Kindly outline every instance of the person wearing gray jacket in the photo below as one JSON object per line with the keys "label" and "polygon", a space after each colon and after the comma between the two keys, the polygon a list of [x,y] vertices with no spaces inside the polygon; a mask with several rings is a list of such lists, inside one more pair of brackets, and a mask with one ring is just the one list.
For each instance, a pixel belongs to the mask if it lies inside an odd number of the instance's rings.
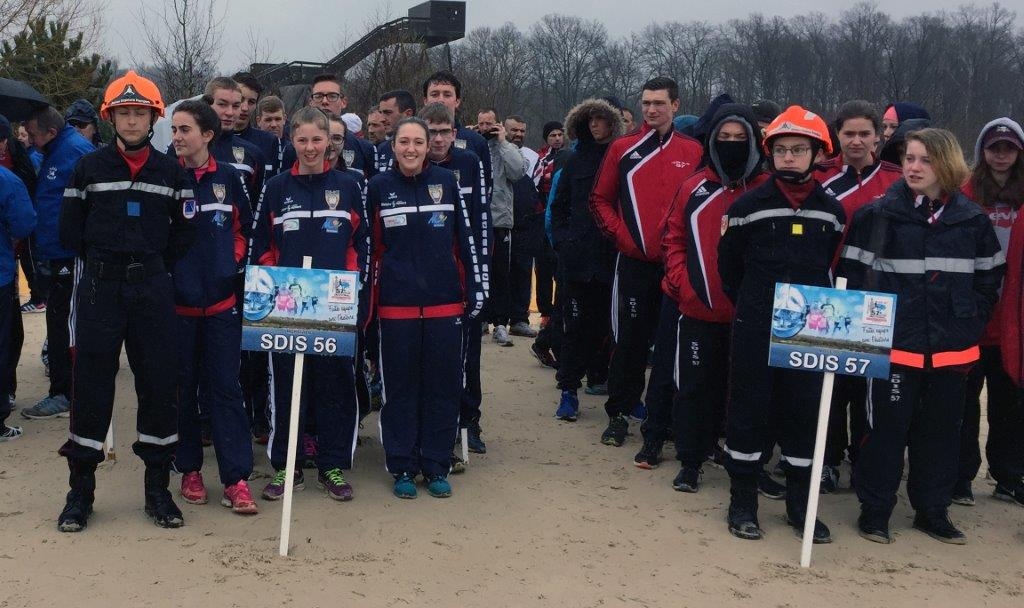
{"label": "person wearing gray jacket", "polygon": [[507,141],[504,125],[498,120],[496,109],[486,108],[478,112],[477,130],[487,141],[492,161],[492,172],[493,184],[490,199],[494,235],[490,283],[490,298],[487,305],[487,321],[494,325],[493,340],[501,346],[513,346],[508,333],[511,310],[511,286],[510,282],[512,229],[513,225],[513,205],[512,184],[525,175],[525,163],[517,146]]}

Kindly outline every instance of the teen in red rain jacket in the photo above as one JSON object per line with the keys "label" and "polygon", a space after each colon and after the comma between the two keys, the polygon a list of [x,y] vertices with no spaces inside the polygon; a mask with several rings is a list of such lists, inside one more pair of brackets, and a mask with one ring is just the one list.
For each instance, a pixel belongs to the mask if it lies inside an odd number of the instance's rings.
{"label": "teen in red rain jacket", "polygon": [[665,265],[664,292],[678,303],[680,316],[677,332],[677,388],[672,415],[677,457],[683,466],[672,485],[677,491],[694,492],[698,491],[700,467],[713,448],[724,414],[728,372],[730,329],[734,314],[733,304],[723,291],[718,270],[718,245],[728,220],[727,210],[738,197],[767,181],[769,175],[761,171],[762,162],[760,128],[749,106],[727,103],[718,110],[711,124],[708,148],[709,165],[683,183],[668,215],[663,246]]}

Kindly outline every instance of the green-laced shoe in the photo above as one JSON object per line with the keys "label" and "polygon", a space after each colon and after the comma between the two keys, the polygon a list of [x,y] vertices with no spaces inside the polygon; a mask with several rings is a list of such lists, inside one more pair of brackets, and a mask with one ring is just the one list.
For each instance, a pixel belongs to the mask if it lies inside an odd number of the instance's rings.
{"label": "green-laced shoe", "polygon": [[[273,478],[264,488],[262,492],[262,497],[267,500],[280,500],[283,496],[285,492],[285,482],[286,470],[282,469],[277,471]],[[304,490],[304,476],[301,469],[296,467],[293,486],[293,491]]]}
{"label": "green-laced shoe", "polygon": [[347,501],[352,500],[354,496],[352,487],[350,483],[346,481],[340,468],[334,468],[324,472],[319,472],[317,482],[319,487],[325,490],[330,498],[340,501]]}

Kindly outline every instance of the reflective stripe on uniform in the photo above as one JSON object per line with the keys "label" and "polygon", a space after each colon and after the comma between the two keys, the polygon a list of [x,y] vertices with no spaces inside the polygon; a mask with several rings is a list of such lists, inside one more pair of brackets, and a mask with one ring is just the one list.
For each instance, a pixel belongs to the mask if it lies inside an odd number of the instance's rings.
{"label": "reflective stripe on uniform", "polygon": [[775,218],[786,218],[791,217],[815,219],[831,223],[837,232],[843,232],[844,226],[834,214],[822,211],[807,210],[786,208],[778,208],[776,209],[770,209],[760,210],[743,217],[730,217],[729,222],[729,227],[741,226],[766,219]]}
{"label": "reflective stripe on uniform", "polygon": [[178,434],[176,433],[167,437],[162,438],[140,433],[138,435],[138,441],[142,443],[164,446],[170,445],[178,442]]}
{"label": "reflective stripe on uniform", "polygon": [[752,462],[760,460],[763,452],[747,453],[739,452],[732,450],[726,444],[722,449],[732,458],[741,461]]}
{"label": "reflective stripe on uniform", "polygon": [[[930,354],[931,366],[935,368],[967,364],[977,361],[980,356],[980,348],[976,345],[960,351],[946,351]],[[926,368],[927,355],[896,349],[892,349],[890,353],[890,363],[917,368]]]}
{"label": "reflective stripe on uniform", "polygon": [[105,192],[129,190],[133,190],[179,198],[180,197],[189,198],[193,197],[193,193],[190,189],[179,192],[168,186],[153,184],[142,182],[120,181],[116,182],[100,182],[89,184],[85,187],[85,192]]}
{"label": "reflective stripe on uniform", "polygon": [[101,451],[103,450],[103,442],[82,437],[73,433],[69,433],[69,439],[75,443],[85,447]]}
{"label": "reflective stripe on uniform", "polygon": [[876,270],[896,274],[922,274],[930,271],[951,272],[967,274],[972,274],[977,270],[991,270],[1005,263],[1005,254],[1001,251],[990,257],[976,258],[928,257],[922,259],[907,259],[879,258],[872,252],[848,244],[843,250],[842,257],[846,259],[856,261],[869,266]]}
{"label": "reflective stripe on uniform", "polygon": [[780,454],[780,460],[786,462],[792,466],[805,468],[812,466],[812,460],[805,458],[800,458],[784,455],[786,454]]}
{"label": "reflective stripe on uniform", "polygon": [[231,205],[223,203],[211,203],[207,204],[203,204],[199,206],[199,211],[202,212],[217,211],[221,211],[229,213],[233,213],[234,209]]}

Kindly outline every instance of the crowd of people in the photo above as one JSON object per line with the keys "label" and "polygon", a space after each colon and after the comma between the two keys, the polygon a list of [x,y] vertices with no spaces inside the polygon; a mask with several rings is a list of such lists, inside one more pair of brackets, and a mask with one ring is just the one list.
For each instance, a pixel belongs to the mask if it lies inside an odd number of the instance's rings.
{"label": "crowd of people", "polygon": [[[949,517],[949,506],[975,504],[971,482],[980,470],[979,425],[982,387],[987,387],[987,459],[997,498],[1024,506],[1024,413],[1021,402],[1024,230],[1015,219],[1024,198],[1024,130],[1009,117],[997,118],[980,129],[971,170],[956,139],[917,104],[847,101],[829,122],[813,111],[763,100],[744,105],[722,94],[697,115],[680,115],[679,87],[671,78],[653,77],[641,87],[638,114],[613,97],[587,99],[542,127],[543,148],[526,147],[527,120],[486,107],[467,117],[458,76],[442,70],[423,81],[420,104],[409,90],[388,91],[363,115],[350,111],[341,80],[330,74],[315,77],[305,106],[291,111],[248,72],[210,80],[201,97],[167,106],[155,84],[131,70],[108,85],[98,111],[84,99],[66,109],[40,108],[19,126],[0,118],[0,359],[9,363],[1,381],[0,442],[19,438],[24,429],[4,424],[15,404],[15,366],[23,346],[21,313],[46,312],[48,393],[20,414],[30,420],[70,417],[70,436],[59,452],[68,460],[70,489],[57,527],[71,533],[87,527],[114,401],[114,380],[124,344],[138,395],[138,437],[132,448],[145,463],[145,510],[160,527],[179,527],[185,521],[169,490],[171,469],[181,474],[180,497],[193,505],[210,500],[202,472],[204,445],[214,446],[223,505],[242,515],[259,511],[251,489],[254,443],[265,445],[274,474],[259,495],[272,502],[284,496],[291,407],[300,407],[294,488],[304,488],[304,468],[316,469],[318,486],[338,502],[355,497],[349,480],[361,420],[378,409],[381,440],[395,497],[417,498],[419,477],[432,497],[452,496],[451,473],[466,469],[458,439],[462,428],[470,451],[485,454],[481,413],[500,411],[501,403],[483,404],[480,369],[482,336],[505,348],[526,337],[539,364],[555,370],[558,421],[580,418],[579,390],[606,397],[602,445],[623,446],[636,419],[643,439],[633,463],[643,470],[661,465],[665,443],[672,442],[680,467],[671,487],[686,494],[700,491],[704,464],[723,465],[730,477],[729,532],[742,539],[762,539],[757,496],[785,501],[788,524],[802,534],[810,485],[836,492],[844,459],[861,508],[857,529],[869,541],[892,543],[889,523],[909,448],[908,493],[918,529],[945,543],[967,541]],[[835,383],[823,475],[810,478],[822,375],[767,365],[775,283],[830,286],[838,275],[852,288],[897,294],[890,375],[883,380],[841,375]],[[358,272],[361,282],[355,356],[306,358],[301,403],[291,402],[294,354],[240,352],[242,272],[247,264],[299,267],[308,255],[314,268]],[[161,117],[170,122],[170,147],[153,147],[154,126]],[[23,305],[17,294],[16,256],[32,292]],[[814,521],[814,543],[832,542],[828,525]],[[114,141],[100,140],[100,120],[110,122]],[[533,297],[540,317],[538,329],[529,322]]]}

